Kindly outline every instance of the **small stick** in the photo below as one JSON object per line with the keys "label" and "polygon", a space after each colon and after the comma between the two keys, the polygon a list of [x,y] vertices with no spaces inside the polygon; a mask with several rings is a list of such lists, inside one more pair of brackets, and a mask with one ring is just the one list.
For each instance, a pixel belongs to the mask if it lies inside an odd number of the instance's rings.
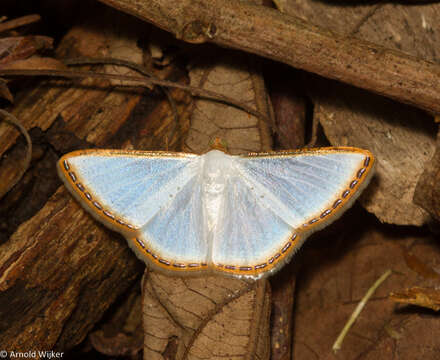
{"label": "small stick", "polygon": [[379,278],[367,292],[361,300],[354,311],[341,332],[334,344],[332,348],[335,353],[341,349],[342,343],[346,335],[353,324],[366,304],[369,299],[380,285],[391,275],[392,271],[389,269]]}
{"label": "small stick", "polygon": [[[136,81],[145,86],[153,84],[166,87],[182,89],[191,93],[192,95],[231,105],[243,110],[269,124],[271,123],[269,118],[260,112],[245,104],[234,99],[209,90],[198,88],[170,81],[152,78],[143,78],[132,76],[128,76],[87,71],[53,70],[44,69],[40,70],[23,69],[19,70],[11,69],[0,69],[0,76],[48,76],[66,78],[89,78],[112,79],[128,81]],[[117,86],[127,86],[122,84]]]}
{"label": "small stick", "polygon": [[32,14],[34,15],[29,15],[21,17],[8,21],[6,21],[0,24],[0,33],[3,32],[10,30],[42,20],[40,16],[36,14]]}

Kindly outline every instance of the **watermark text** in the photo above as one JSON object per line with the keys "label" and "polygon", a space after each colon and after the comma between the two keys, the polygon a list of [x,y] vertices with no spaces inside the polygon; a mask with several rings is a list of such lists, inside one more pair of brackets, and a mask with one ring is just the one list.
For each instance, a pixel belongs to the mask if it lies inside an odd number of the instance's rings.
{"label": "watermark text", "polygon": [[37,350],[25,351],[14,351],[0,350],[0,359],[8,358],[11,359],[38,359],[36,358],[45,359],[60,359],[64,357],[64,352],[50,351]]}

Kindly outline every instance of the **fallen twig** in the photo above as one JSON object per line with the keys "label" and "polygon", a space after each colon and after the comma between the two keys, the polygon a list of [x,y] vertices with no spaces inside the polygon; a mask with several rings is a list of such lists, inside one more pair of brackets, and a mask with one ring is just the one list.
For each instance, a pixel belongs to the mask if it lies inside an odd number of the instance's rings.
{"label": "fallen twig", "polygon": [[181,0],[177,2],[173,0],[153,0],[149,1],[127,0],[99,0],[109,5],[138,17],[174,34],[178,38],[188,42],[197,43],[210,42],[264,56],[325,77],[339,80],[429,111],[435,113],[440,113],[440,65],[418,59],[398,51],[387,49],[378,45],[351,37],[345,37],[315,26],[301,19],[285,15],[273,9],[249,4],[245,2],[229,0]]}
{"label": "fallen twig", "polygon": [[3,32],[11,30],[16,28],[19,27],[33,23],[41,20],[40,16],[36,14],[32,14],[32,15],[23,16],[16,19],[11,20],[3,22],[0,25],[0,33]]}
{"label": "fallen twig", "polygon": [[380,285],[390,276],[392,272],[391,270],[387,270],[373,285],[367,292],[361,300],[350,317],[337,339],[334,344],[332,348],[335,353],[341,349],[342,343],[346,335],[353,324],[366,304],[369,299]]}
{"label": "fallen twig", "polygon": [[[269,124],[270,125],[272,123],[267,116],[247,105],[233,99],[211,91],[178,83],[170,81],[153,78],[140,78],[132,76],[128,76],[113,74],[102,73],[87,71],[52,70],[30,70],[0,69],[0,77],[13,76],[47,76],[67,78],[94,78],[119,80],[132,82],[134,81],[144,85],[157,85],[165,87],[176,88],[188,91],[193,95],[203,98],[209,99],[231,105],[243,110]],[[132,84],[128,85],[121,84],[120,86],[133,86]]]}

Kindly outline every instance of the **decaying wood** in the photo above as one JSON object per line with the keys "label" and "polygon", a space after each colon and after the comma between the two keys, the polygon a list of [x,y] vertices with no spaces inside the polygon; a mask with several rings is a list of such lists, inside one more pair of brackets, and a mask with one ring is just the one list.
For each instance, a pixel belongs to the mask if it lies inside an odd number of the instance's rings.
{"label": "decaying wood", "polygon": [[139,264],[127,248],[125,242],[121,237],[111,233],[96,224],[69,195],[65,188],[60,188],[49,200],[44,208],[29,220],[18,228],[8,241],[0,246],[0,315],[1,321],[0,342],[5,348],[23,352],[32,349],[68,349],[80,343],[112,302],[132,284],[139,275]]}
{"label": "decaying wood", "polygon": [[51,49],[53,44],[53,39],[49,37],[43,36],[18,36],[14,37],[9,37],[0,39],[0,53],[2,56],[0,60],[0,64],[2,65],[10,62],[27,58],[40,51]]}
{"label": "decaying wood", "polygon": [[111,316],[106,316],[106,321],[99,324],[99,329],[92,332],[88,337],[93,347],[98,351],[103,354],[114,357],[121,356],[130,356],[133,358],[143,350],[143,337],[142,315],[142,301],[140,281],[136,281],[128,293],[122,297],[122,303]]}
{"label": "decaying wood", "polygon": [[306,99],[303,95],[303,86],[299,72],[286,66],[277,66],[271,73],[267,74],[270,82],[270,96],[275,113],[276,125],[276,138],[278,145],[281,149],[296,149],[304,147],[305,143],[306,123]]}
{"label": "decaying wood", "polygon": [[[276,134],[279,145],[282,149],[295,149],[302,148],[305,143],[305,99],[297,95],[301,87],[301,82],[298,75],[298,72],[292,69],[277,68],[273,70],[274,74],[270,74],[268,78],[271,83],[271,97],[276,119],[278,133]],[[271,325],[271,360],[287,360],[292,358],[292,334],[294,318],[293,313],[295,296],[296,278],[299,273],[301,261],[301,257],[297,256],[278,273],[270,279],[272,290]]]}
{"label": "decaying wood", "polygon": [[261,55],[325,77],[339,80],[398,100],[432,112],[440,112],[440,69],[439,65],[367,42],[353,38],[341,36],[310,24],[301,19],[284,15],[272,9],[230,0],[215,0],[208,3],[204,0],[183,0],[178,2],[167,0],[154,0],[146,2],[142,0],[99,0],[105,3],[147,21],[173,34],[179,39],[196,43],[211,42]]}
{"label": "decaying wood", "polygon": [[296,278],[299,272],[300,266],[300,259],[296,256],[291,263],[284,267],[281,271],[271,278],[272,292],[271,323],[271,360],[286,360],[292,358],[292,332],[294,324],[294,306],[295,296]]}
{"label": "decaying wood", "polygon": [[414,195],[414,203],[415,203],[427,211],[435,220],[440,220],[440,144],[440,131],[437,135],[436,150],[434,156],[426,163],[426,167],[417,184]]}
{"label": "decaying wood", "polygon": [[[26,154],[20,160],[12,159],[15,161],[6,161],[10,167],[10,171],[4,172],[9,178],[0,184],[0,199],[17,183],[28,169],[31,161],[32,155],[32,142],[29,134],[25,128],[21,124],[18,119],[11,114],[7,112],[0,108],[0,117],[4,122],[8,123],[12,126],[17,127],[25,138],[27,147]],[[18,173],[16,173],[17,163],[20,169]],[[7,187],[5,187],[1,184],[7,184]],[[12,174],[13,178],[10,177]]]}
{"label": "decaying wood", "polygon": [[[52,196],[52,184],[60,186],[55,169],[57,156],[47,158],[50,162],[48,184],[41,184],[33,195],[44,203],[41,209],[32,208],[33,213],[26,213],[18,222],[26,221],[18,229],[10,228],[17,220],[9,218],[21,213],[28,205],[23,194],[15,193],[15,205],[10,208],[6,220],[10,220],[7,231],[14,234],[2,243],[0,251],[0,301],[1,345],[8,349],[27,351],[31,349],[68,349],[81,342],[94,325],[118,296],[125,292],[142,273],[143,267],[129,249],[122,237],[105,229],[84,212],[63,187]],[[38,161],[45,158],[40,152],[61,154],[84,147],[133,147],[129,142],[143,136],[132,130],[146,128],[144,123],[149,114],[142,109],[148,108],[141,96],[143,90],[115,91],[107,81],[85,80],[75,84],[64,82],[46,82],[25,93],[17,96],[14,112],[38,143],[47,143],[47,147],[35,146],[33,169],[38,167]],[[135,24],[112,17],[107,28],[97,25],[95,17],[91,23],[73,28],[61,43],[58,53],[65,55],[74,53],[83,56],[105,56],[114,43],[118,44],[118,54],[140,52],[133,40],[139,32],[130,30]],[[17,136],[10,127],[0,125],[1,153],[5,154],[14,150],[13,145]],[[161,131],[157,129],[156,141],[163,139]],[[0,174],[8,164],[2,161],[0,165]],[[132,115],[137,109],[142,113],[137,117]],[[168,104],[169,117],[173,120]],[[122,46],[124,38],[126,47]]]}

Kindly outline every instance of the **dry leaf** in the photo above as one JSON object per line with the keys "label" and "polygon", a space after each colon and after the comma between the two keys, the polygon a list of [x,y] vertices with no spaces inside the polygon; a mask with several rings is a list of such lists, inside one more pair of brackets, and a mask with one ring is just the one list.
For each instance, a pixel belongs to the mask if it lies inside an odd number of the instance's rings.
{"label": "dry leaf", "polygon": [[412,270],[425,279],[428,279],[440,281],[440,273],[436,271],[431,267],[422,261],[416,256],[404,248],[403,247],[402,251],[406,265]]}
{"label": "dry leaf", "polygon": [[[139,36],[124,16],[119,17],[115,17],[112,29],[108,28],[104,31],[104,35],[107,41],[107,47],[102,51],[104,57],[126,60],[139,65],[143,65],[143,54],[142,49],[138,46]],[[136,71],[123,66],[115,65],[104,65],[104,72],[112,74],[139,77],[143,76]],[[110,83],[114,85],[126,85],[139,86],[139,82],[134,82],[115,80],[110,80]],[[133,25],[138,26],[135,22]]]}
{"label": "dry leaf", "polygon": [[440,310],[440,290],[432,288],[426,288],[415,287],[399,292],[395,292],[390,294],[390,299],[396,302],[415,305],[431,309],[436,311]]}
{"label": "dry leaf", "polygon": [[146,273],[143,288],[144,299],[143,308],[145,341],[144,359],[162,359],[165,352],[170,359],[245,359],[268,359],[270,353],[268,332],[270,309],[270,293],[267,281],[250,282],[222,277],[204,276],[199,278],[171,277],[152,272]]}
{"label": "dry leaf", "polygon": [[356,3],[346,3],[342,4],[303,0],[276,0],[276,4],[280,3],[284,13],[299,16],[315,25],[324,27],[339,34],[354,35],[358,38],[382,45],[388,48],[395,48],[418,57],[433,61],[439,57],[438,33],[440,26],[436,20],[440,15],[440,7],[439,3],[425,4],[412,3],[410,7],[407,3],[366,3],[362,4]]}
{"label": "dry leaf", "polygon": [[[201,99],[195,99],[190,130],[186,141],[186,145],[190,152],[201,153],[209,149],[210,143],[215,137],[219,137],[226,142],[229,153],[236,154],[246,152],[266,150],[270,149],[270,143],[268,129],[269,124],[264,124],[255,117],[242,110],[229,105],[214,101]],[[222,51],[221,54],[210,54],[210,56],[197,57],[197,61],[190,70],[191,86],[200,87],[204,89],[213,91],[240,101],[264,113],[268,113],[267,95],[264,88],[264,83],[255,66],[246,55],[231,51]]]}
{"label": "dry leaf", "polygon": [[[355,208],[344,215],[343,219],[330,226],[328,230],[320,233],[307,243],[301,255],[303,262],[300,280],[300,291],[296,292],[296,307],[293,337],[294,359],[324,358],[328,360],[335,359],[418,359],[420,353],[424,353],[424,359],[435,359],[440,341],[434,334],[440,331],[440,325],[435,316],[420,315],[414,312],[397,311],[395,304],[389,301],[388,294],[399,289],[420,285],[430,287],[439,281],[435,279],[426,279],[408,267],[406,260],[401,251],[401,247],[409,251],[427,266],[435,269],[440,262],[440,257],[436,239],[417,229],[406,227],[392,227],[381,224],[359,208]],[[373,297],[368,302],[346,337],[341,350],[335,356],[331,350],[332,345],[360,300],[373,283],[389,268],[393,270],[393,275],[379,287]],[[389,337],[389,332],[401,334],[399,339]],[[388,324],[388,331],[383,330]]]}
{"label": "dry leaf", "polygon": [[325,134],[333,145],[342,146],[356,146],[370,150],[377,158],[376,174],[371,183],[359,200],[367,210],[375,214],[381,221],[401,225],[421,225],[428,221],[429,215],[421,208],[413,203],[414,192],[418,179],[423,172],[425,163],[431,158],[434,151],[435,142],[432,135],[433,125],[428,115],[420,111],[378,96],[365,93],[361,90],[350,88],[341,84],[318,82],[317,86],[321,85],[319,90],[314,89],[315,109],[315,115],[323,126]]}
{"label": "dry leaf", "polygon": [[[12,64],[12,68],[18,67],[18,70],[23,65],[22,61],[37,53],[47,49],[52,48],[53,39],[45,36],[29,36],[23,37],[17,36],[15,37],[0,38],[0,68],[4,69],[8,68],[8,64]],[[12,102],[13,102],[13,96],[7,86],[5,81],[1,80],[0,83],[0,96]],[[27,69],[35,64],[35,59],[30,62],[25,61],[24,68]],[[54,63],[49,67],[53,70]],[[61,65],[59,69],[64,69]],[[49,62],[46,58],[45,63]]]}

